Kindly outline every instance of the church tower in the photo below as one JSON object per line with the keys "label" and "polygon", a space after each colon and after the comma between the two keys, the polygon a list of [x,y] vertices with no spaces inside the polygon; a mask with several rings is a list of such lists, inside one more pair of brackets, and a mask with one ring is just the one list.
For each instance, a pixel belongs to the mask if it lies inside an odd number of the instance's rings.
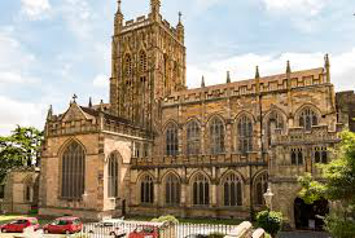
{"label": "church tower", "polygon": [[151,9],[149,15],[139,17],[135,20],[131,20],[124,22],[124,16],[121,9],[121,0],[118,0],[118,9],[115,16],[114,27],[114,33],[112,43],[112,73],[110,81],[110,100],[112,113],[117,116],[123,118],[136,125],[152,131],[155,118],[159,113],[153,113],[159,110],[160,101],[167,96],[174,92],[182,90],[186,88],[186,50],[184,44],[184,27],[181,21],[181,13],[179,13],[179,20],[176,27],[172,27],[160,14],[161,0],[150,0],[150,5]]}

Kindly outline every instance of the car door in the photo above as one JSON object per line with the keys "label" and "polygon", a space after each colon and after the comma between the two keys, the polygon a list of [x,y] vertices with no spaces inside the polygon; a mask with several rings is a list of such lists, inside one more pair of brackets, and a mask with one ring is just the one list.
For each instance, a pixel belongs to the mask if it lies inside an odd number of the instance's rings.
{"label": "car door", "polygon": [[29,221],[27,220],[20,220],[18,225],[16,227],[16,232],[23,232],[25,228],[29,225]]}

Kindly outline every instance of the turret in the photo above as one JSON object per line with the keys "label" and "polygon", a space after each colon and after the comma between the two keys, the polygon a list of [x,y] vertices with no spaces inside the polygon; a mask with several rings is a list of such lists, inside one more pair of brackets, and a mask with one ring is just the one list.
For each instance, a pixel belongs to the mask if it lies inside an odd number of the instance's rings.
{"label": "turret", "polygon": [[260,77],[259,68],[260,67],[256,66],[255,78],[256,84],[256,93],[259,94],[260,92]]}
{"label": "turret", "polygon": [[226,83],[231,83],[230,71],[227,71],[227,78]]}
{"label": "turret", "polygon": [[118,0],[118,7],[117,11],[115,15],[114,26],[114,34],[115,36],[119,34],[121,31],[122,30],[124,17],[121,9],[121,0]]}
{"label": "turret", "polygon": [[176,26],[178,38],[181,43],[184,44],[184,25],[182,23],[182,14],[183,13],[179,12],[179,20],[177,26]]}
{"label": "turret", "polygon": [[53,117],[53,109],[52,105],[50,105],[47,116],[47,121],[51,120]]}
{"label": "turret", "polygon": [[206,87],[205,86],[205,80],[204,76],[202,76],[201,85],[202,88]]}
{"label": "turret", "polygon": [[151,4],[150,2],[151,8],[151,13],[149,14],[150,18],[154,21],[159,21],[161,17],[160,16],[160,10],[161,4],[161,0],[151,0]]}
{"label": "turret", "polygon": [[324,65],[326,76],[325,74],[326,78],[325,81],[326,83],[330,83],[330,63],[329,56],[327,53],[324,58],[325,63],[325,67]]}
{"label": "turret", "polygon": [[286,70],[287,86],[288,90],[291,90],[291,69],[290,62],[288,59],[287,63]]}

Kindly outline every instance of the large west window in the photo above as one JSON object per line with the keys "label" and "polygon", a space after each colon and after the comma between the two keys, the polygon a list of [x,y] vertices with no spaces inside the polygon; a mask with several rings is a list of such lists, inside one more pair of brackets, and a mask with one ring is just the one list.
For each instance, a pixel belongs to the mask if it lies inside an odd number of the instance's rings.
{"label": "large west window", "polygon": [[187,126],[187,154],[190,155],[195,155],[200,154],[201,146],[201,137],[200,128],[199,124],[195,121],[191,121]]}
{"label": "large west window", "polygon": [[79,143],[75,142],[71,142],[64,151],[62,158],[62,181],[61,194],[63,198],[74,199],[81,199],[84,193],[85,185],[85,153],[83,147]]}

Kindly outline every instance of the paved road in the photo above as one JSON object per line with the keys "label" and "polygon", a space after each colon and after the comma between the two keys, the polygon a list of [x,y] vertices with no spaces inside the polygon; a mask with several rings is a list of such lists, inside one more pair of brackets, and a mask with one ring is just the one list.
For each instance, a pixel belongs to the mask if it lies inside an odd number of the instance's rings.
{"label": "paved road", "polygon": [[329,238],[331,237],[327,234],[322,232],[318,232],[300,231],[296,231],[292,232],[284,232],[280,233],[279,238]]}

